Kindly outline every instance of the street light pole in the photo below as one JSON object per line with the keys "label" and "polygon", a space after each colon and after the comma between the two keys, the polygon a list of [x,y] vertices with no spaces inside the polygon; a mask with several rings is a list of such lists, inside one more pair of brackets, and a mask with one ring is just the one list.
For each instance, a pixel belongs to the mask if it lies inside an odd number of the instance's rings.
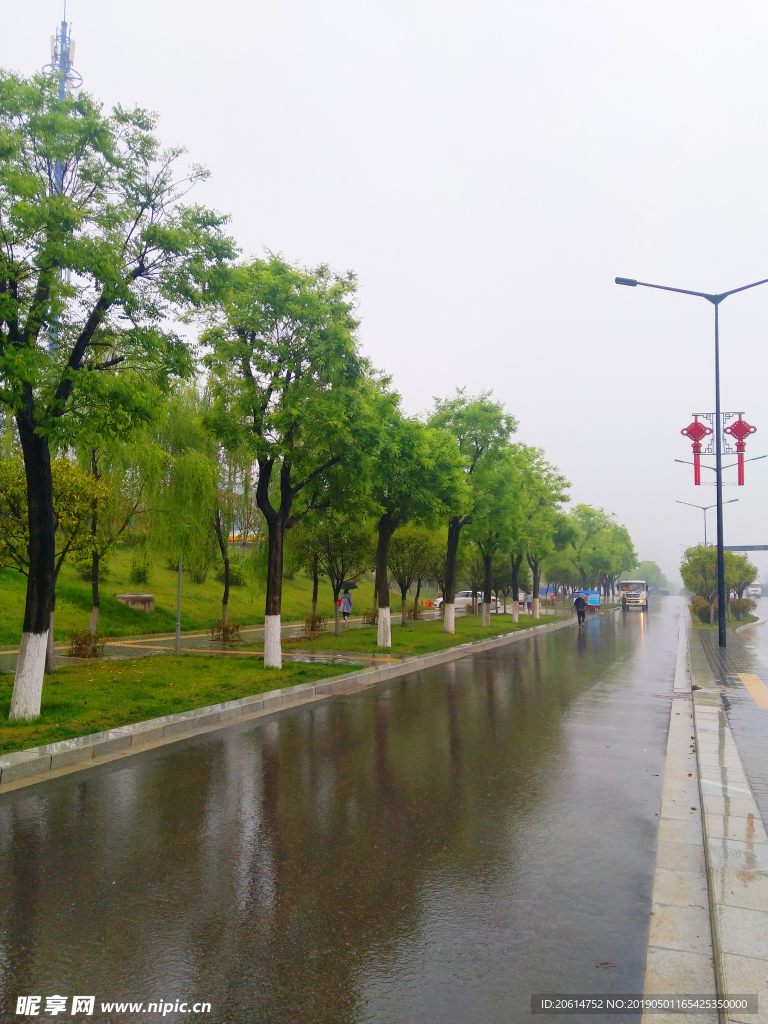
{"label": "street light pole", "polygon": [[[677,500],[676,503],[684,504],[690,507],[695,507],[703,511],[704,525],[704,546],[707,547],[707,525],[706,512],[710,509],[717,506],[716,505],[700,506],[695,504]],[[739,501],[739,499],[732,499],[722,504],[733,503]]]}
{"label": "street light pole", "polygon": [[716,458],[717,536],[718,609],[718,635],[720,648],[726,648],[725,588],[724,571],[724,546],[722,504],[722,456],[719,354],[719,304],[731,295],[768,283],[768,278],[723,293],[713,294],[659,285],[621,277],[615,277],[615,284],[631,287],[641,286],[704,298],[715,306],[715,368],[716,410],[715,422]]}

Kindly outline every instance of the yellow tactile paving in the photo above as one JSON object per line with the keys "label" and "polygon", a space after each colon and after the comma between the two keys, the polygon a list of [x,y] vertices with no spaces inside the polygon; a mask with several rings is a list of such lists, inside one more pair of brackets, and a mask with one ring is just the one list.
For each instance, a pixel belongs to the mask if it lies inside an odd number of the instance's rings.
{"label": "yellow tactile paving", "polygon": [[738,675],[759,708],[768,710],[768,688],[758,675],[751,673],[740,673]]}

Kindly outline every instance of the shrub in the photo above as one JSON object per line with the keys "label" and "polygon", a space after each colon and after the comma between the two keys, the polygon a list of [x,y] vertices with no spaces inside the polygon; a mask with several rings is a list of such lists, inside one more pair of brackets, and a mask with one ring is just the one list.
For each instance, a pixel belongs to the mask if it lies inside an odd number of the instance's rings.
{"label": "shrub", "polygon": [[[703,624],[710,624],[710,607],[708,602],[703,598],[697,595],[693,595],[690,605],[692,616],[699,619]],[[717,613],[717,602],[715,602],[715,609],[714,614],[716,619]]]}
{"label": "shrub", "polygon": [[209,570],[209,566],[207,562],[200,562],[202,563],[193,564],[188,567],[189,576],[192,582],[196,584],[201,585],[206,582]]}
{"label": "shrub", "polygon": [[[85,582],[92,582],[92,555],[88,552],[82,552],[74,562],[74,566],[78,574],[79,578]],[[99,580],[104,581],[110,574],[110,569],[105,559],[101,558],[99,564]]]}
{"label": "shrub", "polygon": [[93,633],[88,630],[75,631],[69,635],[69,645],[67,653],[68,657],[87,658],[101,657],[106,642],[108,638],[99,631]]}
{"label": "shrub", "polygon": [[375,625],[377,622],[377,613],[374,611],[366,611],[368,610],[362,612],[362,621],[364,625]]}
{"label": "shrub", "polygon": [[138,584],[149,584],[152,574],[152,566],[146,558],[139,559],[134,557],[131,564],[129,578],[131,583]]}
{"label": "shrub", "polygon": [[310,615],[305,617],[303,621],[304,629],[306,632],[311,633],[322,631],[326,629],[327,623],[327,618],[324,616],[314,616]]}
{"label": "shrub", "polygon": [[745,598],[741,599],[733,599],[730,603],[730,609],[733,616],[740,621],[746,618],[757,608],[756,601]]}
{"label": "shrub", "polygon": [[[230,586],[241,586],[245,585],[245,569],[241,559],[236,559],[230,561]],[[223,564],[216,573],[216,580],[223,585],[225,581]]]}
{"label": "shrub", "polygon": [[178,556],[174,555],[166,555],[165,568],[170,571],[174,572],[178,572]]}
{"label": "shrub", "polygon": [[224,642],[240,642],[242,638],[240,634],[241,628],[241,624],[232,622],[225,623],[220,619],[215,626],[211,629],[211,639],[215,641]]}

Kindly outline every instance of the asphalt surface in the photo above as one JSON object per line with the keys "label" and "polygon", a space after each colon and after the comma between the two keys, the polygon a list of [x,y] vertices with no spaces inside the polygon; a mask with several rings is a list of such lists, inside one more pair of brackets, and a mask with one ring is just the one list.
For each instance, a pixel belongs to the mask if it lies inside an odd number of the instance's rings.
{"label": "asphalt surface", "polygon": [[206,1015],[168,1013],[163,1020],[292,1024],[300,1022],[503,1022],[529,1020],[532,993],[642,992],[663,770],[682,602],[659,598],[649,611],[591,617],[588,623],[419,673],[359,694],[335,697],[0,797],[0,975],[2,1020],[15,1019],[16,996],[96,994],[93,1020],[148,1020],[147,1013],[101,1014],[102,1002],[204,1000],[213,1006]]}

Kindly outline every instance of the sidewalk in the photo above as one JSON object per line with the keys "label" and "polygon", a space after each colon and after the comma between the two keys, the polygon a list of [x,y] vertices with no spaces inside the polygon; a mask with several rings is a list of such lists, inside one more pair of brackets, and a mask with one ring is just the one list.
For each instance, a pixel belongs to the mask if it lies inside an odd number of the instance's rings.
{"label": "sidewalk", "polygon": [[768,1023],[768,840],[764,826],[765,810],[766,740],[768,736],[768,691],[756,668],[760,668],[738,635],[729,632],[726,650],[717,647],[717,634],[696,630],[688,615],[687,626],[694,709],[695,741],[704,830],[712,935],[719,996],[758,993],[759,1011],[755,1016],[728,1010],[721,1014],[721,1021]]}

